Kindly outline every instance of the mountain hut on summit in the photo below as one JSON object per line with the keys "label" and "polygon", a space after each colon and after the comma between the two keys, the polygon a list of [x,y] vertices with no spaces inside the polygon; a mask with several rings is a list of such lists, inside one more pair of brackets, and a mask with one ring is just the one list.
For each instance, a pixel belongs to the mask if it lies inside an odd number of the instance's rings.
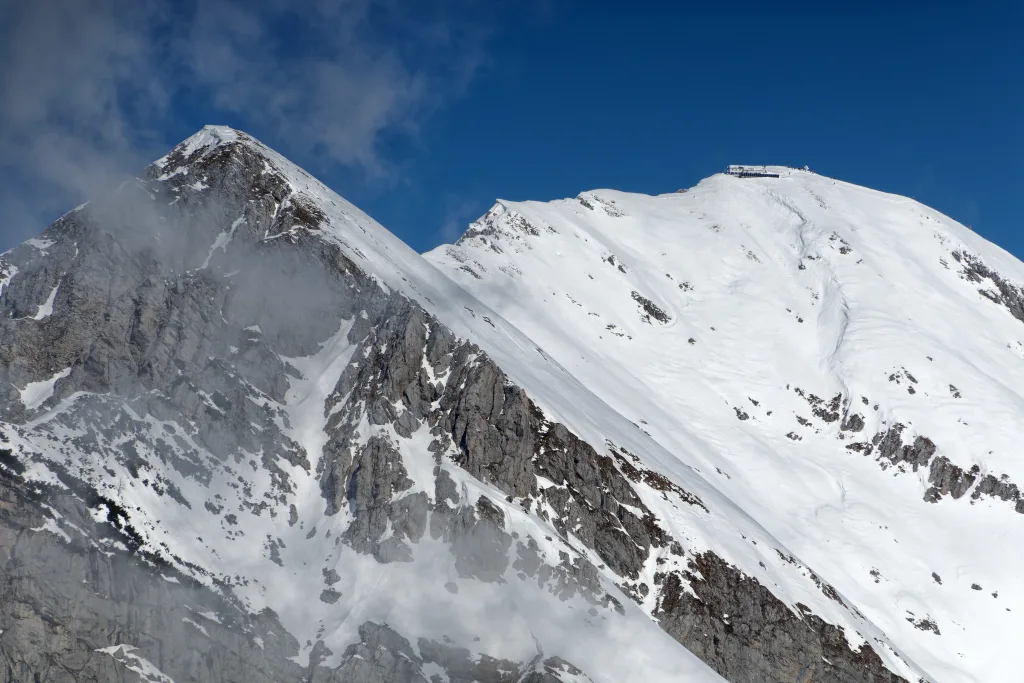
{"label": "mountain hut on summit", "polygon": [[767,177],[776,178],[780,177],[779,167],[744,165],[729,165],[726,170],[726,174],[741,178],[758,177]]}

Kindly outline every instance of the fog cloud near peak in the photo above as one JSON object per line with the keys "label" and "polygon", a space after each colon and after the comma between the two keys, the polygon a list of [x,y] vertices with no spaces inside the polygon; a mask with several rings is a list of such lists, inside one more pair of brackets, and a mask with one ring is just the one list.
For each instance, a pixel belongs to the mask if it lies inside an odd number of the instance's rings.
{"label": "fog cloud near peak", "polygon": [[53,3],[9,2],[0,9],[0,251],[36,233],[73,206],[106,191],[206,123],[230,123],[268,140],[283,152],[353,169],[371,180],[390,177],[397,167],[382,142],[392,135],[414,141],[423,119],[463,91],[480,64],[496,6],[470,0],[447,0],[427,5],[386,0],[318,0],[311,2],[204,0],[176,3],[153,0],[57,0]]}

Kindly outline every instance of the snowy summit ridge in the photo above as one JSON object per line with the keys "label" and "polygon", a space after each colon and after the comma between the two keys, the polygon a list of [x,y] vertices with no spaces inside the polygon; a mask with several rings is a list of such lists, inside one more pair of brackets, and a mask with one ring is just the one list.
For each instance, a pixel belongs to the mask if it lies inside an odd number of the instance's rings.
{"label": "snowy summit ridge", "polygon": [[[544,681],[622,680],[907,682],[1014,681],[1013,643],[1020,634],[1024,464],[1015,452],[1024,394],[1024,265],[952,220],[918,203],[788,167],[714,175],[688,191],[654,197],[600,189],[550,203],[500,201],[456,242],[422,256],[294,164],[244,133],[210,125],[173,149],[129,185],[62,218],[39,237],[0,256],[0,497],[9,504],[7,566],[34,568],[16,601],[0,598],[0,654],[16,678],[37,675],[40,652],[65,666],[91,652],[82,680],[106,680],[130,669],[157,681]],[[14,615],[62,614],[60,605],[82,603],[82,591],[93,597],[74,620],[79,645],[61,650],[55,624]],[[151,609],[145,630],[124,620],[141,598]]]}
{"label": "snowy summit ridge", "polygon": [[[711,475],[715,487],[761,522],[856,604],[877,606],[863,611],[890,636],[905,631],[906,653],[938,679],[948,666],[950,680],[1012,680],[1013,659],[999,656],[1009,645],[987,625],[1001,622],[1000,634],[1020,633],[1008,595],[1015,595],[1021,545],[1004,540],[1022,530],[1024,466],[1017,447],[1024,373],[1023,264],[956,222],[915,201],[786,167],[764,167],[780,178],[712,176],[688,191],[655,197],[601,190],[550,203],[502,202],[476,223],[455,246],[440,247],[426,256],[523,331],[592,390],[697,471]],[[955,590],[930,575],[961,577]],[[969,642],[989,651],[971,660]]]}

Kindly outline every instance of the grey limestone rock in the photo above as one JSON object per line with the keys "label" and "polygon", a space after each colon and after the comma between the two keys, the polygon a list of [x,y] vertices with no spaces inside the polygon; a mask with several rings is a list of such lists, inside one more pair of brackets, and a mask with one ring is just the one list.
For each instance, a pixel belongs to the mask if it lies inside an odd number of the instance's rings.
{"label": "grey limestone rock", "polygon": [[93,522],[84,501],[57,488],[25,483],[10,467],[0,471],[0,681],[15,683],[30,681],[93,683],[124,679],[126,669],[114,656],[98,651],[121,644],[177,682],[218,683],[237,681],[300,683],[303,672],[287,658],[298,652],[298,646],[270,612],[250,615],[222,595],[197,584],[167,565],[94,541],[124,536]]}
{"label": "grey limestone rock", "polygon": [[955,499],[960,498],[969,490],[977,478],[978,470],[976,465],[971,471],[966,471],[950,462],[945,456],[938,456],[932,462],[929,474],[929,481],[932,485],[925,494],[925,500],[935,502],[944,495],[949,494]]}
{"label": "grey limestone rock", "polygon": [[847,449],[870,455],[876,452],[879,460],[892,465],[906,464],[916,472],[919,468],[928,467],[928,481],[930,485],[924,494],[924,500],[935,503],[947,495],[958,500],[973,489],[970,499],[975,502],[985,496],[997,498],[1013,505],[1016,512],[1024,514],[1024,500],[1017,485],[1009,479],[1008,475],[982,474],[977,464],[966,470],[954,464],[945,456],[939,455],[937,446],[930,438],[920,435],[915,436],[912,443],[903,443],[904,432],[907,428],[904,424],[897,422],[873,436],[870,443],[864,442],[847,444]]}
{"label": "grey limestone rock", "polygon": [[979,293],[997,304],[1004,306],[1013,317],[1024,322],[1024,290],[1007,280],[997,272],[990,268],[976,256],[967,252],[953,251],[951,256],[964,267],[960,273],[968,280],[975,283],[979,283],[987,279],[995,286],[996,291],[979,289]]}
{"label": "grey limestone rock", "polygon": [[[691,562],[688,570],[682,574],[674,572],[656,575],[658,602],[654,615],[666,631],[732,683],[789,683],[793,681],[826,681],[831,683],[906,683],[904,679],[887,670],[871,647],[865,644],[853,651],[841,630],[807,611],[798,616],[764,587],[712,553],[704,553]],[[687,582],[693,588],[696,598],[683,587]]]}

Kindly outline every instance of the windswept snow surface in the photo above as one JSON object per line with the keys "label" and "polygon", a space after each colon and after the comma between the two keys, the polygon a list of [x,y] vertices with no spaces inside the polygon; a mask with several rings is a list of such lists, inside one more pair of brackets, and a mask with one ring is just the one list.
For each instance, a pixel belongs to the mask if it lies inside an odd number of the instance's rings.
{"label": "windswept snow surface", "polygon": [[[779,179],[712,176],[689,191],[655,196],[600,190],[553,202],[499,202],[453,246],[440,246],[425,257],[526,335],[580,383],[654,439],[681,465],[692,468],[829,582],[935,681],[1011,681],[1019,679],[1019,659],[1011,655],[1024,633],[1024,517],[1008,502],[976,491],[986,474],[1024,486],[1024,460],[1019,449],[1024,398],[1024,323],[994,279],[970,273],[974,258],[1012,287],[1024,284],[1024,264],[947,217],[912,200],[791,169]],[[861,454],[860,446],[898,423],[904,426],[902,444],[926,436],[951,463],[974,474],[975,487],[962,497],[925,502],[930,470]],[[845,421],[856,414],[865,422],[859,431]]]}

